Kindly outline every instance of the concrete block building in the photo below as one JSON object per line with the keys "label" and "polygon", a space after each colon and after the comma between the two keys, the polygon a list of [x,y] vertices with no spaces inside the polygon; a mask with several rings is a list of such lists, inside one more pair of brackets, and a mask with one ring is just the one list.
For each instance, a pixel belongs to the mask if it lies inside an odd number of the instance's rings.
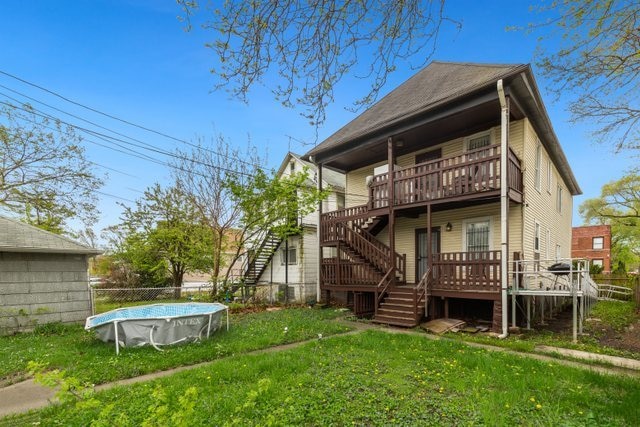
{"label": "concrete block building", "polygon": [[35,325],[56,322],[70,323],[83,321],[92,313],[88,285],[88,258],[101,252],[80,244],[69,239],[11,219],[0,217],[0,335],[33,328]]}

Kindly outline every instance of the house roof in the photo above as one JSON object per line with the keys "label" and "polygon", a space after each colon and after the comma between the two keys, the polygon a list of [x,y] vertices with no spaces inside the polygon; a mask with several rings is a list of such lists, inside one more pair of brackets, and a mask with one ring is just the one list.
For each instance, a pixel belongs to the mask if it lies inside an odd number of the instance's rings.
{"label": "house roof", "polygon": [[411,116],[418,115],[452,100],[473,92],[495,82],[500,79],[521,72],[528,66],[524,64],[510,64],[506,65],[492,64],[458,63],[434,61],[388,94],[375,104],[313,149],[308,152],[306,156],[312,156],[326,149],[336,147],[349,141],[367,134],[372,134],[381,129],[390,126]]}
{"label": "house roof", "polygon": [[[345,174],[332,170],[328,168],[324,168],[322,172],[323,182],[323,187],[329,186],[333,189],[339,191],[344,191],[346,186],[346,179]],[[292,152],[288,152],[283,161],[278,171],[278,175],[282,174],[292,158],[301,164],[309,168],[309,170],[314,174],[318,173],[316,165],[303,159],[302,156]]]}
{"label": "house roof", "polygon": [[38,228],[9,218],[0,217],[0,252],[26,252],[49,253],[88,254],[100,254],[102,251],[83,245],[63,236],[58,235]]}

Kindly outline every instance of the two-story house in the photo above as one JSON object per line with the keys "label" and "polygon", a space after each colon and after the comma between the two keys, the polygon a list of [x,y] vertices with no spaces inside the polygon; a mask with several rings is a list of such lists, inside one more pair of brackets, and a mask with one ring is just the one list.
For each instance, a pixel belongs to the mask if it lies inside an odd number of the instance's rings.
{"label": "two-story house", "polygon": [[[318,210],[296,218],[302,232],[281,241],[269,234],[265,239],[257,245],[250,258],[245,273],[245,282],[249,284],[266,285],[271,293],[269,299],[274,300],[278,298],[291,302],[304,302],[317,296],[318,272],[318,242],[317,238]],[[323,188],[330,190],[327,197],[323,202],[323,209],[327,211],[345,208],[345,174],[326,169],[321,180]],[[315,165],[303,159],[298,155],[289,151],[283,160],[277,174],[280,178],[305,171],[309,177],[307,185],[317,188],[318,182],[317,169]]]}
{"label": "two-story house", "polygon": [[581,192],[553,129],[529,65],[505,65],[433,62],[306,154],[318,167],[318,175],[337,170],[346,173],[346,205],[344,209],[322,212],[320,228],[321,263],[320,286],[325,298],[338,298],[352,304],[357,315],[373,315],[377,322],[415,327],[426,314],[432,318],[460,316],[491,320],[494,330],[506,333],[510,263],[515,259],[538,260],[568,258],[571,252],[572,197]]}

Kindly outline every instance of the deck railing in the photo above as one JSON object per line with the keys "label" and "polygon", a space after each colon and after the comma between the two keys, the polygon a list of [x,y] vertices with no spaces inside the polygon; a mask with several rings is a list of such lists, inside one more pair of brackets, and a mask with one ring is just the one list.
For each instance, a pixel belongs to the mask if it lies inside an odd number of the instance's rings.
{"label": "deck railing", "polygon": [[431,290],[456,291],[495,292],[500,292],[500,278],[501,268],[500,263],[501,251],[486,251],[484,252],[458,252],[434,254],[432,263],[433,275]]}
{"label": "deck railing", "polygon": [[[431,161],[404,168],[393,170],[394,184],[394,206],[399,206],[433,200],[459,197],[499,189],[501,184],[500,169],[500,145],[494,145],[466,152],[460,155]],[[369,208],[374,209],[389,207],[389,174],[385,173],[373,176],[369,189]],[[519,159],[510,148],[508,158],[509,187],[518,192],[522,193],[522,176]]]}
{"label": "deck railing", "polygon": [[340,259],[336,257],[322,259],[322,280],[325,285],[358,286],[371,286],[372,290],[380,280],[382,276],[376,269],[372,268],[370,264],[365,261],[359,260],[352,260]]}

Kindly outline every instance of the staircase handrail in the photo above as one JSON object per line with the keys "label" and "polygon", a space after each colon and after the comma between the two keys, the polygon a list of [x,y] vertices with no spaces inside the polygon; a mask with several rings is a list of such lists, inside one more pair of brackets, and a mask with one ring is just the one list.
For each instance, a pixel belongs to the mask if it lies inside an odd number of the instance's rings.
{"label": "staircase handrail", "polygon": [[[276,236],[270,229],[263,239],[260,245],[257,250],[253,251],[252,257],[247,257],[247,267],[245,271],[245,277],[250,273],[252,269],[255,269],[257,259],[261,255],[267,244],[273,240]],[[275,247],[273,251],[275,253]]]}
{"label": "staircase handrail", "polygon": [[427,270],[423,275],[419,282],[416,286],[416,297],[415,306],[417,306],[420,300],[424,295],[425,298],[425,310],[424,312],[426,317],[428,313],[428,288],[432,274],[432,266],[429,266]]}
{"label": "staircase handrail", "polygon": [[[384,253],[387,259],[389,259],[391,255],[391,248],[379,240],[372,234],[367,230],[360,225],[354,222],[353,225],[354,230],[359,233],[361,237],[362,237],[377,248]],[[394,254],[396,258],[395,266],[397,271],[402,275],[402,280],[405,281],[406,279],[406,256],[395,252]]]}
{"label": "staircase handrail", "polygon": [[377,315],[379,305],[382,299],[387,291],[389,286],[392,282],[391,277],[393,273],[393,269],[389,268],[387,272],[376,286],[376,293],[375,314]]}

